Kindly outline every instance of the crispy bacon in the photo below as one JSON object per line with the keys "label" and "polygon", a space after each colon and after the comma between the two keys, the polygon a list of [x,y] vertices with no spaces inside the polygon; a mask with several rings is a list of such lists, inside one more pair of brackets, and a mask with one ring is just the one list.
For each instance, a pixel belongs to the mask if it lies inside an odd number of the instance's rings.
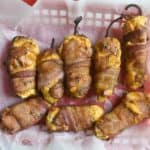
{"label": "crispy bacon", "polygon": [[1,114],[1,122],[2,126],[7,132],[12,134],[16,132],[29,127],[38,123],[45,115],[47,111],[49,106],[44,100],[39,97],[34,97],[36,98],[31,98],[22,102],[9,107],[4,109],[2,113]]}
{"label": "crispy bacon", "polygon": [[99,119],[103,114],[104,113],[102,108],[100,106],[96,105],[89,105],[91,106],[85,105],[87,106],[74,106],[56,107],[52,107],[49,111],[48,115],[47,116],[46,124],[50,132],[59,131],[73,131],[75,132],[83,130],[92,129],[93,126],[95,121]]}
{"label": "crispy bacon", "polygon": [[63,65],[63,63],[61,59],[58,54],[51,49],[48,49],[40,54],[38,62],[38,88],[40,92],[41,92],[44,97],[44,99],[48,101],[48,102],[52,104],[56,102],[63,96],[64,90],[63,82],[64,78]]}
{"label": "crispy bacon", "polygon": [[82,20],[82,17],[78,17],[74,22],[75,22],[75,31],[74,35],[66,36],[59,49],[59,53],[62,58],[64,62],[64,70],[66,78],[66,84],[67,90],[69,94],[70,95],[75,98],[81,98],[85,97],[88,92],[90,88],[91,82],[91,77],[90,72],[91,62],[92,52],[93,54],[92,46],[90,41],[86,36],[78,34],[77,31],[77,27],[78,23]]}
{"label": "crispy bacon", "polygon": [[97,137],[105,140],[115,136],[123,130],[133,125],[139,124],[140,122],[149,117],[150,117],[150,99],[149,95],[147,95],[141,92],[130,92],[125,96],[120,104],[111,112],[106,114],[96,122],[95,129],[94,127],[95,134]]}
{"label": "crispy bacon", "polygon": [[35,79],[36,73],[36,64],[37,56],[39,52],[39,48],[36,42],[33,40],[29,38],[21,36],[18,36],[13,39],[11,47],[9,52],[8,63],[8,69],[11,76],[11,79],[14,90],[16,95],[24,99],[25,98],[27,98],[36,94],[36,83]]}
{"label": "crispy bacon", "polygon": [[126,72],[125,77],[125,83],[127,86],[129,90],[136,90],[144,86],[145,81],[147,80],[146,69],[147,48],[148,43],[148,39],[147,22],[147,18],[143,16],[133,16],[125,19],[123,27],[123,32],[124,36],[123,37],[124,41],[124,45],[125,63],[125,68]]}
{"label": "crispy bacon", "polygon": [[105,37],[105,38],[97,42],[96,46],[95,47],[95,53],[93,58],[94,62],[94,85],[95,91],[99,101],[103,101],[107,99],[107,97],[112,95],[115,87],[118,83],[118,79],[120,71],[121,57],[121,49],[120,42],[115,38],[109,37]]}

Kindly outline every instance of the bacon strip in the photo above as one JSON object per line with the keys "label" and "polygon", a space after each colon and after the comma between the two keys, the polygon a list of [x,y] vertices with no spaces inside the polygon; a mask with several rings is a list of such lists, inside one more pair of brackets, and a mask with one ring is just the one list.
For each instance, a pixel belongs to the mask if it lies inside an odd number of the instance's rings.
{"label": "bacon strip", "polygon": [[34,77],[36,75],[36,71],[34,70],[28,70],[26,71],[18,72],[12,75],[13,78],[19,78],[30,77]]}
{"label": "bacon strip", "polygon": [[64,40],[59,49],[59,53],[61,56],[64,62],[64,68],[66,79],[66,83],[67,91],[69,95],[75,98],[81,98],[85,97],[89,90],[90,89],[91,81],[90,69],[91,65],[91,59],[93,51],[92,48],[91,43],[88,38],[82,35],[70,35],[72,36],[67,36]]}
{"label": "bacon strip", "polygon": [[21,36],[18,36],[13,39],[11,47],[9,51],[8,64],[8,68],[12,83],[15,94],[20,97],[24,99],[34,95],[36,95],[36,80],[35,82],[36,74],[36,66],[37,56],[39,52],[39,48],[36,42],[33,40],[29,38]]}
{"label": "bacon strip", "polygon": [[47,101],[52,104],[59,100],[63,96],[64,90],[63,82],[64,78],[63,65],[63,63],[61,59],[58,54],[51,49],[47,49],[47,50],[40,54],[38,62],[38,88],[39,90]]}
{"label": "bacon strip", "polygon": [[125,76],[125,83],[129,91],[130,90],[136,90],[144,86],[145,81],[147,80],[146,67],[147,50],[149,45],[148,38],[148,33],[146,24],[147,22],[147,18],[143,16],[135,16],[125,20],[123,27],[123,31],[124,37],[123,36],[124,42],[124,46],[125,64],[125,70],[126,72],[124,76]]}
{"label": "bacon strip", "polygon": [[31,98],[22,102],[9,107],[4,109],[1,115],[1,120],[2,126],[7,132],[12,134],[16,132],[24,129],[36,124],[40,121],[42,120],[45,115],[48,109],[48,104],[44,102],[44,100],[39,97],[35,97],[37,98]]}
{"label": "bacon strip", "polygon": [[98,41],[95,47],[95,53],[93,58],[94,62],[93,67],[94,65],[94,85],[95,91],[99,101],[104,101],[110,96],[113,94],[113,91],[115,87],[118,83],[118,79],[120,71],[121,57],[121,49],[120,42],[115,38],[107,37],[103,39],[99,41]]}
{"label": "bacon strip", "polygon": [[131,126],[138,124],[145,119],[149,117],[150,117],[150,97],[147,95],[141,92],[130,92],[123,98],[121,103],[111,112],[106,114],[96,122],[96,124],[94,130],[97,137],[105,140],[113,137],[120,133],[122,131]]}
{"label": "bacon strip", "polygon": [[95,121],[100,118],[103,114],[104,113],[102,108],[96,105],[87,105],[85,106],[75,106],[57,107],[52,107],[49,111],[48,116],[47,114],[47,119],[46,123],[49,131],[51,132],[58,131],[73,131],[75,132],[83,130],[91,129],[93,126]]}

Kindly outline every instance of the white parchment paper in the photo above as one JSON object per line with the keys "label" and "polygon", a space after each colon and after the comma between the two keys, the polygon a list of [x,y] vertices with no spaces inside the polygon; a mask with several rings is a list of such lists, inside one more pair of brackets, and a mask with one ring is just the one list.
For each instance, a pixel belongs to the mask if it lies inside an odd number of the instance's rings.
{"label": "white parchment paper", "polygon": [[[56,41],[56,46],[61,42],[64,36],[73,33],[73,19],[77,16],[81,15],[85,17],[80,27],[80,32],[85,34],[91,39],[93,43],[99,38],[104,36],[105,32],[105,28],[109,23],[111,19],[116,17],[122,10],[125,5],[129,3],[136,3],[140,5],[143,9],[145,15],[149,16],[150,12],[148,8],[150,5],[150,1],[144,0],[136,0],[128,1],[130,0],[123,1],[113,0],[81,0],[77,1],[69,0],[57,0],[53,1],[45,0],[39,1],[32,8],[19,0],[7,0],[3,1],[0,1],[0,111],[5,107],[20,101],[20,99],[16,98],[12,90],[9,79],[4,62],[6,60],[7,54],[8,49],[10,42],[14,36],[18,35],[22,35],[29,36],[36,39],[39,43],[41,50],[48,47],[52,37],[55,37]],[[105,142],[88,133],[82,133],[84,132],[76,133],[56,133],[50,134],[43,130],[43,127],[40,125],[35,126],[25,130],[13,135],[9,135],[0,130],[0,150],[150,150],[150,123],[148,119],[139,125],[126,130],[113,139]],[[112,28],[112,33],[118,37],[120,37],[120,32],[118,32],[118,27],[117,25]],[[147,62],[147,66],[149,66],[149,62]]]}

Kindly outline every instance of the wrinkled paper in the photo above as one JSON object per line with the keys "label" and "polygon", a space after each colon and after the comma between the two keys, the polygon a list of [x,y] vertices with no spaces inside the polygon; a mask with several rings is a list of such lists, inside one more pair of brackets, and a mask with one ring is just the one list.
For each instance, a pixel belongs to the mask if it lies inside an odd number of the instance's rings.
{"label": "wrinkled paper", "polygon": [[[79,15],[83,15],[84,19],[80,26],[80,32],[85,34],[91,39],[94,44],[98,39],[104,36],[105,32],[105,28],[109,23],[108,21],[112,18],[111,14],[115,14],[113,17],[115,18],[122,10],[125,5],[129,3],[136,3],[142,6],[143,10],[148,17],[150,14],[148,7],[150,2],[145,0],[141,2],[140,0],[124,1],[113,0],[113,5],[111,0],[104,0],[106,1],[98,0],[89,1],[81,0],[77,1],[69,0],[60,0],[52,1],[46,0],[38,1],[33,7],[29,6],[25,3],[23,3],[19,0],[13,0],[13,2],[10,0],[0,1],[0,72],[0,111],[4,108],[22,100],[16,98],[12,90],[9,77],[5,65],[5,60],[6,62],[8,48],[13,37],[17,35],[22,35],[29,36],[36,39],[40,46],[41,50],[49,47],[51,39],[54,37],[56,40],[55,46],[57,47],[63,39],[64,36],[73,33],[73,19]],[[107,141],[103,141],[98,139],[90,132],[82,133],[84,132],[76,133],[47,133],[42,125],[38,125],[25,130],[19,132],[13,135],[9,135],[0,130],[0,150],[146,150],[150,149],[150,121],[147,120],[137,126],[132,127],[126,130],[113,139]],[[117,26],[112,29],[112,35],[114,34],[118,37],[120,37],[120,32],[118,32]],[[147,61],[147,65],[148,71],[150,70],[149,66],[149,61]],[[106,103],[107,107],[111,108],[110,103]],[[102,19],[104,14],[106,14],[106,18]],[[148,52],[148,59],[150,55]]]}

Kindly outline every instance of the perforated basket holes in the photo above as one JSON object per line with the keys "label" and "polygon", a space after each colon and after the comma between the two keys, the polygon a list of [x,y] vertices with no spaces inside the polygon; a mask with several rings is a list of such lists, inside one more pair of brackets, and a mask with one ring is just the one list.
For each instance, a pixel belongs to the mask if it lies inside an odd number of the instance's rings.
{"label": "perforated basket holes", "polygon": [[[24,33],[28,35],[29,36],[37,37],[39,38],[37,39],[41,41],[48,42],[53,37],[51,36],[55,36],[57,44],[59,44],[64,37],[65,36],[73,33],[73,22],[75,14],[72,13],[75,11],[71,11],[71,9],[66,7],[68,6],[64,3],[60,2],[61,3],[57,3],[54,1],[46,1],[47,3],[42,4],[42,7],[34,10],[32,15],[25,20],[18,26],[18,30],[22,33]],[[100,38],[104,37],[106,30],[106,29],[112,20],[118,17],[120,15],[111,7],[105,7],[103,6],[99,3],[90,5],[87,3],[85,7],[80,10],[79,8],[80,14],[78,11],[77,13],[78,15],[82,15],[83,19],[79,26],[80,30],[79,30],[81,34],[84,34],[89,37],[92,42],[94,43]],[[112,26],[110,34],[115,35],[116,37],[120,37],[117,35],[120,35],[120,31],[118,32],[120,25],[119,23],[116,23]],[[38,32],[38,36],[37,35],[37,30]]]}
{"label": "perforated basket holes", "polygon": [[[73,24],[73,18],[69,12],[65,9],[55,9],[51,8],[49,9],[39,9],[35,10],[31,18],[32,19],[34,18],[35,21],[40,21],[45,24],[63,25],[70,24],[70,25]],[[98,11],[97,12],[89,11],[90,10],[83,12],[83,16],[84,18],[82,22],[80,23],[84,26],[93,27],[106,27],[110,24],[110,20],[111,21],[119,16],[118,14],[106,12],[106,13]],[[119,26],[119,22],[116,22],[113,26],[113,28],[118,28]]]}

